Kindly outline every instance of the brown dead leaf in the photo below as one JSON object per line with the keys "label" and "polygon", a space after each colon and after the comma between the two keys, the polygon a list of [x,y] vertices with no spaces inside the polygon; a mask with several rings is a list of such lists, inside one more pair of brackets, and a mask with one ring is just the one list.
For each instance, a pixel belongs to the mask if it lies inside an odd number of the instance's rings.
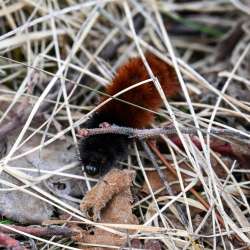
{"label": "brown dead leaf", "polygon": [[[133,171],[113,169],[101,180],[97,184],[93,189],[86,194],[80,206],[81,211],[89,215],[94,219],[98,219],[102,222],[108,223],[129,224],[138,224],[137,218],[133,215],[131,203],[132,201],[132,195],[130,189],[135,173]],[[95,227],[92,231],[82,229],[78,227],[74,229],[80,233],[73,240],[90,244],[94,244],[116,246],[122,246],[126,243],[127,239],[123,237]],[[96,250],[100,250],[105,248],[99,247],[89,247],[89,249]]]}

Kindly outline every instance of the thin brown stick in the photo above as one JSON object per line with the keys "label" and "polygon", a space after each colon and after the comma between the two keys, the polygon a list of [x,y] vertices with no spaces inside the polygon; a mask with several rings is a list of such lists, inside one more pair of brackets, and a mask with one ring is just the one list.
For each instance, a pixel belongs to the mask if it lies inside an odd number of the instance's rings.
{"label": "thin brown stick", "polygon": [[[168,135],[176,135],[177,131],[175,127],[164,127],[148,129],[139,129],[128,127],[122,127],[115,125],[112,125],[108,126],[103,126],[99,128],[85,129],[81,129],[78,134],[82,137],[87,137],[95,135],[108,134],[116,134],[125,135],[131,138],[135,138],[142,139],[158,136],[163,135],[161,134]],[[237,132],[227,129],[212,128],[210,134],[213,135],[228,135],[233,136],[242,137],[243,135]],[[206,130],[194,128],[180,128],[180,132],[184,134],[197,134],[197,130],[198,130],[205,134],[209,134]]]}
{"label": "thin brown stick", "polygon": [[[41,237],[48,237],[57,236],[70,237],[75,234],[70,228],[66,227],[51,226],[47,227],[36,227],[32,226],[26,227],[13,225],[9,225],[9,227],[17,230],[24,233],[30,234],[34,236]],[[17,233],[8,228],[6,228],[0,227],[0,232],[3,233],[8,233],[15,234]]]}

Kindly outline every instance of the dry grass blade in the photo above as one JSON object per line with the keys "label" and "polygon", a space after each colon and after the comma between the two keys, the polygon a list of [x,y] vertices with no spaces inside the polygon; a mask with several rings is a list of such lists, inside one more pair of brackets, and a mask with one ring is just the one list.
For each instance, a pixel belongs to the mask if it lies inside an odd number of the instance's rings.
{"label": "dry grass blade", "polygon": [[[62,227],[76,225],[88,230],[99,230],[129,239],[123,249],[134,248],[133,241],[141,243],[137,248],[144,249],[156,240],[158,249],[250,249],[250,216],[249,193],[250,172],[249,168],[250,76],[249,2],[243,0],[187,1],[150,0],[146,1],[126,0],[122,1],[110,0],[74,0],[20,1],[0,1],[0,212],[3,206],[1,198],[5,195],[24,194],[28,197],[54,209],[54,218],[47,218],[44,224]],[[90,178],[82,172],[78,156],[78,144],[81,139],[80,130],[83,136],[97,136],[103,133],[119,133],[130,137],[131,141],[155,136],[156,143],[131,147],[127,158],[117,165],[134,169],[137,174],[132,188],[134,201],[131,207],[140,224],[94,222],[85,218],[79,208],[79,202],[86,191],[91,189],[97,178]],[[113,125],[107,128],[84,129],[85,122],[93,115],[114,99],[155,115],[155,123],[149,128],[135,129]],[[108,245],[82,243],[78,245],[69,237],[54,237],[50,234],[45,237],[38,237],[9,224],[3,213],[0,220],[1,243],[9,240],[20,248],[55,249],[107,249]],[[148,79],[139,80],[134,84],[112,96],[108,96],[104,90],[114,76],[118,68],[132,57],[140,57],[148,73]],[[180,85],[180,93],[173,99],[165,96],[160,79],[155,76],[145,56],[147,50],[174,67]],[[163,103],[161,111],[156,111],[122,100],[124,93],[150,83],[156,88]],[[16,209],[21,206],[30,211],[31,219],[33,210],[22,201],[16,200]],[[154,165],[164,180],[165,188],[156,176]],[[58,193],[48,183],[55,178]],[[75,185],[65,188],[65,180],[69,180]],[[68,159],[67,150],[74,151],[72,159]],[[99,97],[106,96],[105,102],[97,104]],[[12,238],[12,231],[25,237]],[[60,151],[65,145],[69,145],[68,149]],[[58,155],[65,160],[61,164]],[[144,98],[143,93],[138,98]]]}

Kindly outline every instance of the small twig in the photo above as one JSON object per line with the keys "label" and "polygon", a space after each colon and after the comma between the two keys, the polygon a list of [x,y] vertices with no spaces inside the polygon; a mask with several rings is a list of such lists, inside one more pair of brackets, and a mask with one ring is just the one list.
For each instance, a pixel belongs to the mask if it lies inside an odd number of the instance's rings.
{"label": "small twig", "polygon": [[26,248],[21,246],[19,242],[15,239],[3,233],[0,233],[0,247],[3,247],[3,249],[20,250],[27,250]]}
{"label": "small twig", "polygon": [[[15,229],[24,233],[30,234],[34,236],[41,237],[46,237],[59,236],[70,237],[76,233],[67,227],[50,226],[48,227],[30,227],[32,226],[27,227],[11,225],[7,226],[14,229]],[[6,228],[0,227],[0,232],[5,233],[10,233],[12,234],[17,233],[12,230],[8,228]]]}
{"label": "small twig", "polygon": [[[177,131],[175,127],[166,127],[147,129],[139,129],[128,127],[122,127],[115,125],[111,125],[103,127],[99,128],[87,129],[82,129],[79,131],[79,135],[83,137],[87,137],[95,135],[108,134],[116,134],[125,135],[131,138],[143,139],[163,135],[161,134],[168,135],[176,135]],[[213,135],[227,135],[241,137],[245,136],[233,130],[226,129],[212,128],[210,134]],[[206,130],[202,129],[192,128],[180,128],[180,132],[184,134],[197,134],[197,130],[201,130],[200,131],[205,134],[209,134]]]}

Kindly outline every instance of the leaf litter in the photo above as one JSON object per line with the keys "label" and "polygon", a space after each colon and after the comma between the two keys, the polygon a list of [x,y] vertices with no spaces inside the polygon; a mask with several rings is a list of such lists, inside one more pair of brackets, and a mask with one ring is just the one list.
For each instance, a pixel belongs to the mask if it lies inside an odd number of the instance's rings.
{"label": "leaf litter", "polygon": [[[172,64],[177,60],[188,94],[181,93],[175,100],[167,100],[181,126],[195,128],[195,118],[203,129],[210,127],[229,128],[241,133],[249,134],[249,82],[249,5],[247,1],[155,1],[147,2],[130,0],[125,3],[113,1],[50,1],[3,1],[0,6],[0,177],[1,184],[0,195],[1,204],[0,211],[3,223],[8,218],[19,224],[41,224],[49,219],[56,222],[58,217],[68,214],[64,225],[72,228],[71,221],[76,219],[80,222],[74,227],[80,234],[72,238],[56,237],[34,238],[30,235],[15,234],[14,242],[11,234],[3,233],[0,244],[9,240],[18,246],[30,248],[31,244],[39,249],[60,247],[65,249],[108,248],[177,249],[236,249],[249,247],[249,137],[242,139],[203,136],[204,142],[200,137],[194,136],[184,139],[161,136],[157,144],[162,157],[168,161],[176,175],[166,167],[161,157],[156,159],[175,195],[169,196],[143,149],[138,150],[146,175],[138,164],[136,153],[131,149],[128,160],[122,162],[120,167],[128,166],[130,170],[116,170],[115,176],[92,179],[82,173],[76,151],[78,139],[76,132],[78,128],[83,127],[89,111],[96,106],[99,91],[109,82],[117,68],[131,57],[138,55],[137,44],[145,51],[149,50]],[[176,203],[180,205],[188,220],[188,228],[180,222],[175,207]],[[157,116],[155,126],[160,126],[171,121],[166,111],[162,108],[161,117]],[[132,17],[137,37],[133,37],[128,24],[128,12]],[[175,57],[169,56],[172,47]],[[111,226],[106,223],[116,224],[120,227]],[[194,116],[190,110],[190,104],[194,111]]]}

